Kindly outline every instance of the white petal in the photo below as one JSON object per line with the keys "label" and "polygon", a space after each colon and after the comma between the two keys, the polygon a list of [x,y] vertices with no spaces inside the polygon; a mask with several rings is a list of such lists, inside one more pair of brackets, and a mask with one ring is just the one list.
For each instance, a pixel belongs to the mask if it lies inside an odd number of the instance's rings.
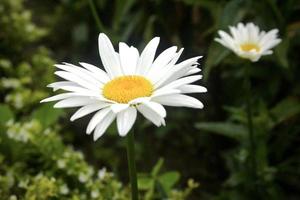
{"label": "white petal", "polygon": [[241,42],[239,41],[240,37],[240,33],[237,31],[236,27],[230,26],[229,25],[230,32],[233,37],[234,40],[238,42]]}
{"label": "white petal", "polygon": [[168,95],[164,96],[156,97],[152,99],[154,101],[163,104],[163,105],[180,107],[184,107],[199,108],[199,109],[203,108],[203,104],[198,100],[195,98],[186,95],[176,94],[174,95]]}
{"label": "white petal", "polygon": [[265,51],[270,49],[274,47],[280,43],[281,41],[281,39],[275,39],[271,41],[267,42],[269,43],[264,43],[266,44],[262,47],[262,51]]}
{"label": "white petal", "polygon": [[169,48],[164,51],[156,58],[151,67],[149,70],[149,75],[150,77],[153,73],[156,74],[162,68],[166,66],[172,59],[176,54],[177,47],[175,46]]}
{"label": "white petal", "polygon": [[265,34],[260,40],[260,45],[263,46],[265,45],[265,43],[276,38],[277,38],[278,29],[274,29],[270,31]]}
{"label": "white petal", "polygon": [[52,90],[55,91],[59,89],[61,89],[62,86],[73,86],[77,87],[80,86],[76,83],[69,81],[58,81],[60,82],[55,82],[48,85],[46,86],[54,89]]}
{"label": "white petal", "polygon": [[166,116],[166,111],[164,107],[160,104],[156,102],[150,101],[146,101],[148,102],[144,102],[143,105],[144,105],[155,112],[156,113],[163,118],[167,117]]}
{"label": "white petal", "polygon": [[78,84],[85,88],[87,88],[93,90],[98,90],[100,87],[100,85],[95,85],[83,79],[72,73],[63,71],[57,71],[53,74],[55,74],[60,77],[66,80],[68,80]]}
{"label": "white petal", "polygon": [[240,34],[240,39],[241,43],[249,42],[248,41],[248,35],[247,30],[244,24],[242,23],[238,23],[238,24],[237,28]]}
{"label": "white petal", "polygon": [[93,65],[86,63],[82,62],[78,63],[81,65],[92,73],[94,74],[94,76],[98,78],[98,80],[102,82],[102,83],[106,83],[111,79],[109,78],[107,73],[101,69]]}
{"label": "white petal", "polygon": [[272,50],[268,50],[263,52],[262,51],[262,55],[269,55],[273,54],[273,51]]}
{"label": "white petal", "polygon": [[95,141],[102,136],[110,125],[114,120],[116,116],[117,115],[112,112],[109,112],[103,120],[99,122],[94,132],[94,138],[93,136],[94,141]]}
{"label": "white petal", "polygon": [[137,98],[132,100],[127,104],[132,105],[134,105],[142,103],[149,101],[150,101],[150,98],[148,97],[139,97],[141,98]]}
{"label": "white petal", "polygon": [[129,106],[129,104],[125,104],[115,103],[117,104],[112,104],[111,106],[111,110],[115,113],[118,113],[128,108]]}
{"label": "white petal", "polygon": [[157,88],[158,88],[171,82],[172,81],[177,79],[185,75],[190,68],[192,66],[196,64],[197,64],[197,60],[201,58],[203,56],[197,56],[184,61],[174,66],[170,66],[170,68],[166,68],[165,72],[163,72],[159,74],[157,74],[155,80],[150,80],[154,83],[154,87]]}
{"label": "white petal", "polygon": [[165,87],[161,88],[160,88],[154,91],[151,97],[151,98],[165,95],[176,94],[180,93],[182,92],[178,89],[163,88]]}
{"label": "white petal", "polygon": [[112,112],[110,108],[105,108],[103,109],[102,109],[95,114],[90,121],[87,127],[86,132],[88,134],[89,134],[94,130],[97,125],[98,124],[105,118],[106,118],[109,113],[113,113]]}
{"label": "white petal", "polygon": [[79,93],[83,92],[82,93],[86,92],[90,92],[90,94],[94,94],[96,92],[82,87],[81,86],[75,87],[77,86],[61,86],[60,89],[73,92]]}
{"label": "white petal", "polygon": [[110,101],[111,103],[111,101],[104,98],[100,93],[101,92],[96,92],[85,88],[72,86],[61,86],[60,89],[61,89],[72,92],[72,94],[75,94],[73,95],[69,95],[72,96],[83,96],[90,97],[92,99],[96,99],[106,101]]}
{"label": "white petal", "polygon": [[65,99],[58,102],[54,105],[54,108],[63,108],[78,107],[94,103],[98,102],[98,100],[92,99],[88,97],[72,97]]}
{"label": "white petal", "polygon": [[159,37],[155,37],[149,42],[143,51],[139,59],[136,71],[136,74],[144,75],[144,74],[148,73],[148,71],[150,68],[153,62],[155,55],[157,47],[158,47],[159,41],[160,40]]}
{"label": "white petal", "polygon": [[158,127],[162,125],[164,121],[162,117],[158,114],[148,107],[142,104],[137,106],[138,111],[147,119],[153,123],[157,126],[158,126]]}
{"label": "white petal", "polygon": [[119,51],[121,66],[122,70],[125,75],[131,75],[135,73],[136,68],[139,56],[138,50],[137,49],[133,47],[129,47],[127,44],[120,42],[119,45]]}
{"label": "white petal", "polygon": [[174,67],[175,64],[178,60],[184,49],[182,47],[175,55],[169,63],[163,68],[161,68],[151,72],[152,73],[148,73],[147,78],[154,83],[155,83],[160,80],[166,76],[170,76],[170,72],[174,71],[175,70],[176,72],[176,67]]}
{"label": "white petal", "polygon": [[85,69],[72,64],[66,63],[65,64],[65,65],[60,64],[56,64],[55,66],[60,69],[64,70],[73,74],[74,74],[84,80],[100,87],[100,86],[104,84],[102,82],[98,80],[98,77],[96,78],[93,73]]}
{"label": "white petal", "polygon": [[201,72],[201,69],[200,69],[196,67],[191,67],[187,72],[185,75],[186,76],[191,75],[196,73]]}
{"label": "white petal", "polygon": [[197,85],[183,85],[177,88],[180,90],[181,90],[182,93],[202,93],[207,92],[207,89],[205,87]]}
{"label": "white petal", "polygon": [[40,101],[40,103],[55,101],[64,99],[75,96],[79,96],[75,94],[77,93],[63,93],[61,94],[55,95],[51,97],[49,97]]}
{"label": "white petal", "polygon": [[164,88],[175,89],[183,85],[189,84],[201,79],[202,77],[202,75],[192,75],[194,76],[189,76],[182,78],[176,80],[161,88]]}
{"label": "white petal", "polygon": [[104,102],[100,102],[98,103],[92,104],[84,106],[76,111],[71,117],[70,120],[73,121],[89,114],[96,111],[106,107],[110,105],[110,103]]}
{"label": "white petal", "polygon": [[173,58],[169,64],[172,65],[174,65],[178,60],[182,53],[184,49],[185,48],[181,48],[176,54]]}
{"label": "white petal", "polygon": [[220,42],[220,43],[229,48],[233,49],[234,47],[235,42],[233,38],[230,35],[223,31],[218,31],[218,32],[221,37],[221,39],[216,39],[216,41]]}
{"label": "white petal", "polygon": [[122,74],[120,66],[119,58],[118,58],[116,53],[111,42],[107,36],[103,33],[100,33],[99,36],[98,40],[99,48],[99,53],[104,67],[110,78],[113,78]]}
{"label": "white petal", "polygon": [[118,113],[117,118],[117,125],[118,131],[120,136],[126,136],[128,132],[129,132],[133,125],[135,121],[137,116],[137,112],[136,108],[132,107],[130,107],[125,110],[121,111],[123,112]]}

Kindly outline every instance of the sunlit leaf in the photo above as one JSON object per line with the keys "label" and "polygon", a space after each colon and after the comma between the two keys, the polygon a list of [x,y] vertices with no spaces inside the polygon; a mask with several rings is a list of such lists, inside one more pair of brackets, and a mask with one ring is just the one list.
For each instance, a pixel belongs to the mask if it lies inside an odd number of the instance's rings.
{"label": "sunlit leaf", "polygon": [[39,121],[44,127],[48,127],[49,126],[56,122],[57,122],[58,118],[63,115],[64,112],[60,109],[55,109],[54,110],[53,105],[54,104],[49,103],[41,105],[38,109],[33,112],[32,117],[33,118]]}
{"label": "sunlit leaf", "polygon": [[156,164],[153,168],[151,174],[153,177],[156,177],[158,174],[164,162],[163,158],[160,158]]}
{"label": "sunlit leaf", "polygon": [[153,179],[149,177],[138,177],[138,188],[142,190],[147,190],[154,187],[154,179]]}
{"label": "sunlit leaf", "polygon": [[9,107],[9,106],[2,104],[0,104],[0,124],[2,125],[4,124],[9,120],[14,118],[14,114],[13,113]]}

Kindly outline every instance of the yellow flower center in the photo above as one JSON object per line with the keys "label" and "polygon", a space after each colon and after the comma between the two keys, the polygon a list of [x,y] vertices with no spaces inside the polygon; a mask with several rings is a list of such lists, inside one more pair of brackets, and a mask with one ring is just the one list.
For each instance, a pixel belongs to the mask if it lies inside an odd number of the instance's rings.
{"label": "yellow flower center", "polygon": [[256,50],[254,51],[259,52],[260,48],[257,44],[250,43],[247,43],[240,45],[240,48],[244,51],[248,52],[252,50]]}
{"label": "yellow flower center", "polygon": [[151,95],[153,91],[153,86],[151,82],[145,78],[141,76],[133,75],[126,75],[128,76],[124,76],[118,77],[110,81],[104,85],[103,92],[104,97],[119,103],[127,103],[134,99],[141,97],[146,97],[151,96]]}

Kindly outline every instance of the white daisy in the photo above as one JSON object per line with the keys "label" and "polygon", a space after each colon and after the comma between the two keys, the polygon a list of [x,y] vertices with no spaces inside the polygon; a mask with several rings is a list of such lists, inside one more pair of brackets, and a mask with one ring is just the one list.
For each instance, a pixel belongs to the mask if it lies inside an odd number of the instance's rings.
{"label": "white daisy", "polygon": [[118,131],[120,136],[125,136],[132,127],[136,119],[138,111],[146,118],[157,126],[165,125],[166,109],[161,105],[198,108],[203,108],[203,104],[198,100],[192,97],[185,95],[185,93],[201,93],[206,92],[206,88],[192,83],[202,78],[202,75],[194,75],[200,71],[197,61],[201,56],[191,58],[180,63],[176,64],[183,50],[181,48],[177,53],[177,47],[173,46],[165,50],[155,59],[154,59],[159,40],[158,36],[151,40],[140,55],[137,49],[122,42],[119,43],[119,53],[115,52],[112,44],[109,39],[105,34],[101,33],[98,40],[99,44],[99,52],[105,71],[93,65],[85,63],[80,63],[81,67],[66,63],[54,65],[60,70],[54,73],[65,80],[53,83],[49,85],[55,91],[61,89],[68,92],[49,97],[40,102],[59,101],[53,106],[56,108],[81,107],[71,116],[71,121],[75,120],[91,113],[96,112],[88,124],[86,131],[88,135],[94,131],[94,141],[102,136],[111,123],[116,119]]}
{"label": "white daisy", "polygon": [[265,31],[260,31],[258,26],[257,26],[252,23],[248,23],[245,25],[242,23],[240,23],[235,27],[230,26],[230,32],[232,36],[223,31],[218,31],[220,38],[215,38],[215,41],[219,42],[219,43],[233,51],[237,55],[243,58],[251,60],[253,63],[259,60],[261,56],[265,55],[269,55],[273,53],[272,48],[281,42],[277,35],[278,33],[278,29],[274,29],[266,33]]}

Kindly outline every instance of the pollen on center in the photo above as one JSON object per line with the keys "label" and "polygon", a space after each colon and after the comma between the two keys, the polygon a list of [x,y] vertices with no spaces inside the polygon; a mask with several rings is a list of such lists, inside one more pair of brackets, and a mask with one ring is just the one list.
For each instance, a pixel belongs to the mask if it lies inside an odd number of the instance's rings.
{"label": "pollen on center", "polygon": [[256,44],[250,43],[246,43],[241,45],[240,46],[241,50],[248,52],[254,50],[257,52],[261,51],[260,50],[260,47]]}
{"label": "pollen on center", "polygon": [[151,95],[153,91],[153,86],[151,82],[145,78],[141,76],[135,75],[126,75],[128,76],[124,76],[118,77],[110,81],[104,85],[103,92],[103,96],[109,99],[119,103],[127,103],[134,99],[141,97],[146,97],[151,96]]}

